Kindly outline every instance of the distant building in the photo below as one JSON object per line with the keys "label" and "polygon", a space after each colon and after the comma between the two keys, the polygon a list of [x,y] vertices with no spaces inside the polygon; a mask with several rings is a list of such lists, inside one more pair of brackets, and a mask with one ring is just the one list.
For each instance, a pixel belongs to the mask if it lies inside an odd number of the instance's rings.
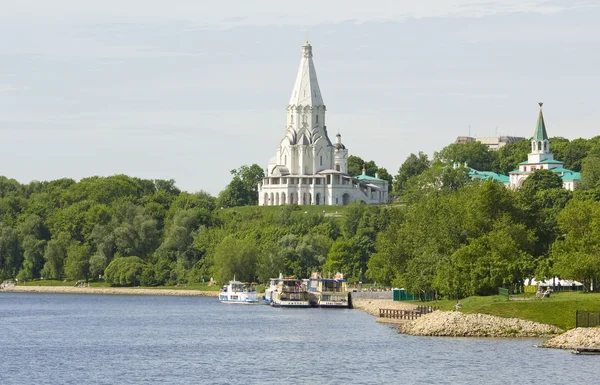
{"label": "distant building", "polygon": [[495,151],[501,148],[507,144],[527,139],[523,137],[506,136],[492,137],[486,137],[476,138],[468,136],[458,136],[455,143],[464,143],[477,141],[487,145],[490,151]]}
{"label": "distant building", "polygon": [[364,174],[356,177],[347,174],[347,165],[348,151],[341,140],[341,135],[337,133],[334,144],[329,139],[325,120],[326,110],[319,87],[312,57],[312,47],[307,41],[302,47],[302,55],[293,90],[286,111],[286,131],[278,146],[275,157],[269,160],[265,177],[259,187],[259,205],[276,205],[295,204],[318,205],[345,205],[352,201],[361,201],[369,204],[388,203],[388,181]]}
{"label": "distant building", "polygon": [[538,118],[534,134],[531,140],[531,152],[528,156],[528,160],[519,164],[519,168],[509,173],[510,183],[510,188],[515,189],[521,186],[528,176],[537,170],[542,169],[547,169],[559,175],[563,182],[563,187],[572,191],[581,179],[581,174],[564,168],[564,163],[553,158],[553,154],[550,150],[550,142],[547,133],[543,116],[542,109],[543,103],[539,103],[540,107]]}

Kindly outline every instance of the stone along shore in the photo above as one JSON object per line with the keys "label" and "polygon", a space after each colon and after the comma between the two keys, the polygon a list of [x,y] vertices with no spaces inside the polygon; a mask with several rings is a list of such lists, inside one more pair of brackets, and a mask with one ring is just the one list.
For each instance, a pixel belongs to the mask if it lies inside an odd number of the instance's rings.
{"label": "stone along shore", "polygon": [[482,314],[464,314],[460,312],[437,311],[423,316],[416,320],[397,325],[399,329],[402,333],[413,335],[428,336],[469,337],[550,337],[558,334],[562,331],[558,327],[515,318],[505,318]]}
{"label": "stone along shore", "polygon": [[158,295],[181,296],[203,296],[218,297],[218,291],[183,290],[165,289],[131,288],[117,288],[109,287],[101,288],[83,287],[61,286],[12,286],[3,289],[0,292],[46,293],[65,294],[93,294],[128,295]]}
{"label": "stone along shore", "polygon": [[540,347],[564,349],[587,348],[600,348],[600,327],[594,327],[592,328],[578,328],[570,330],[543,343]]}
{"label": "stone along shore", "polygon": [[[481,314],[464,314],[460,312],[436,311],[414,320],[403,320],[394,322],[397,326],[401,333],[418,336],[478,337],[551,337],[561,333],[561,329],[554,326],[513,318],[505,318]],[[354,308],[363,310],[372,315],[378,317],[380,308],[393,309],[414,310],[417,306],[410,304],[387,300],[358,299],[353,301]]]}

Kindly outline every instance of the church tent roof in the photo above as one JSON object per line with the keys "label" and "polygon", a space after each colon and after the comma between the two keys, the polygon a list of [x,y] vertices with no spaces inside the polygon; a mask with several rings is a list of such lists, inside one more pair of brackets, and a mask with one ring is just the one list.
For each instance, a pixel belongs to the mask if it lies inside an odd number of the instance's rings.
{"label": "church tent roof", "polygon": [[543,103],[539,103],[540,107],[539,115],[533,137],[533,139],[537,141],[548,140],[548,137],[546,129],[542,111],[542,107]]}
{"label": "church tent roof", "polygon": [[293,90],[289,101],[289,105],[302,106],[324,106],[324,105],[317,79],[316,71],[313,62],[312,47],[307,41],[302,47],[302,56]]}

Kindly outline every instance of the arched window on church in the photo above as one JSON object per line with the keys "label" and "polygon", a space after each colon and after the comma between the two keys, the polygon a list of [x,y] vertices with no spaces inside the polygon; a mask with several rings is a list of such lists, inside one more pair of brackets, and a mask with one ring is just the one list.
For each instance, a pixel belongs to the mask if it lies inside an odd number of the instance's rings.
{"label": "arched window on church", "polygon": [[294,116],[292,113],[291,117],[291,121],[290,121],[292,125],[294,122]]}
{"label": "arched window on church", "polygon": [[320,166],[324,165],[323,164],[322,156],[320,156]]}
{"label": "arched window on church", "polygon": [[320,116],[316,115],[316,123],[319,123],[319,117]]}
{"label": "arched window on church", "polygon": [[287,165],[287,155],[285,155],[284,158],[284,164]]}
{"label": "arched window on church", "polygon": [[336,171],[340,171],[340,165],[338,164],[336,164],[335,169]]}

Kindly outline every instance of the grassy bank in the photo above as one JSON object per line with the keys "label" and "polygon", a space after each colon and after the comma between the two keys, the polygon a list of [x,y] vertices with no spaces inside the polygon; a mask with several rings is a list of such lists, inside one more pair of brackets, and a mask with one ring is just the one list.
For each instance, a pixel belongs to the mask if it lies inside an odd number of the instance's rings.
{"label": "grassy bank", "polygon": [[[600,294],[586,294],[579,292],[564,292],[562,293],[553,293],[551,297],[543,300],[532,296],[519,296],[513,297],[520,300],[508,300],[504,297],[497,296],[479,297],[471,297],[461,300],[462,307],[461,312],[468,314],[480,313],[509,318],[518,318],[557,326],[564,330],[574,328],[576,323],[575,316],[577,310],[591,310],[600,311]],[[443,310],[451,310],[456,303],[453,299],[426,303],[434,306],[438,306]],[[413,304],[424,305],[421,301]]]}

